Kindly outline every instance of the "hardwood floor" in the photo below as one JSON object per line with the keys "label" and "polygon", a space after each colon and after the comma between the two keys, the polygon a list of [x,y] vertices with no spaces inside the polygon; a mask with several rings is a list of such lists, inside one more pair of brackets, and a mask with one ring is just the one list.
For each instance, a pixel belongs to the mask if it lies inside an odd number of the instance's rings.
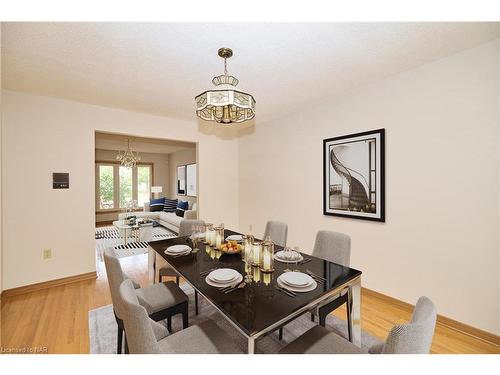
{"label": "hardwood floor", "polygon": [[[88,311],[111,303],[103,262],[98,262],[98,279],[82,281],[16,296],[1,298],[1,339],[0,346],[4,348],[23,347],[46,347],[49,353],[89,353]],[[362,328],[373,335],[384,339],[394,324],[408,321],[411,315],[410,309],[398,305],[388,304],[387,301],[364,291],[362,295]],[[449,328],[438,323],[432,347],[432,353],[500,353],[500,347]],[[143,285],[147,285],[147,255],[121,258],[124,271]],[[345,319],[345,310],[340,309],[333,314]]]}

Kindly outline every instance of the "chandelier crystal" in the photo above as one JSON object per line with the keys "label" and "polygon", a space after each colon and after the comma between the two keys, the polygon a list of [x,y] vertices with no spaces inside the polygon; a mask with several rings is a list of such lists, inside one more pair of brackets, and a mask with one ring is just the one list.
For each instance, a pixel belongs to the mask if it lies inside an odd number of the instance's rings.
{"label": "chandelier crystal", "polygon": [[130,145],[130,139],[128,139],[127,142],[127,150],[122,152],[123,151],[119,151],[116,157],[117,160],[120,161],[120,165],[128,168],[132,168],[136,166],[137,162],[139,162],[141,159],[138,152],[135,152],[131,150]]}
{"label": "chandelier crystal", "polygon": [[227,74],[227,59],[233,55],[233,51],[228,48],[219,48],[218,55],[224,59],[224,74],[217,76],[212,79],[215,89],[206,91],[195,97],[197,115],[204,120],[226,124],[243,122],[252,119],[255,115],[255,100],[252,95],[235,89],[239,81],[236,77]]}

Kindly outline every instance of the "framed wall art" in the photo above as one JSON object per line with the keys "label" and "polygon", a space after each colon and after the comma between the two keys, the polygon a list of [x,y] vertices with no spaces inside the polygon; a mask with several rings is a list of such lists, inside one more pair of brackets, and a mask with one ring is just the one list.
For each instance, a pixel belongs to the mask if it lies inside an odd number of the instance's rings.
{"label": "framed wall art", "polygon": [[385,128],[371,131],[336,137],[323,140],[323,211],[324,215],[341,216],[351,218],[385,222]]}

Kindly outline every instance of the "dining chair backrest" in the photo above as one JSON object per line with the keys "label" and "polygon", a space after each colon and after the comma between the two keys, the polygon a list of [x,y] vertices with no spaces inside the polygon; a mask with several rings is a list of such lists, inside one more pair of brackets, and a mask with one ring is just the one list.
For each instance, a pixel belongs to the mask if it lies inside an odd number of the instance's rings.
{"label": "dining chair backrest", "polygon": [[179,231],[179,236],[190,236],[193,232],[193,227],[196,226],[200,226],[205,224],[206,223],[202,220],[182,220],[180,224]]}
{"label": "dining chair backrest", "polygon": [[123,306],[121,303],[121,299],[119,295],[119,288],[122,283],[126,278],[123,272],[118,258],[117,258],[113,248],[106,248],[103,255],[107,276],[109,286],[113,305],[114,311],[117,317],[123,320],[124,313],[123,310]]}
{"label": "dining chair backrest", "polygon": [[351,240],[349,236],[345,234],[331,231],[318,231],[316,237],[312,255],[319,258],[335,263],[348,267],[350,264]]}
{"label": "dining chair backrest", "polygon": [[418,299],[410,323],[397,325],[392,328],[382,350],[383,354],[429,354],[434,333],[437,315],[435,306],[429,298],[423,296]]}
{"label": "dining chair backrest", "polygon": [[263,239],[266,239],[268,236],[277,246],[285,247],[287,242],[287,238],[288,228],[287,224],[282,222],[276,221],[267,221]]}
{"label": "dining chair backrest", "polygon": [[131,280],[127,279],[119,286],[119,297],[123,305],[124,313],[125,314],[123,319],[124,323],[126,338],[129,352],[135,354],[154,354],[161,353],[150,319],[145,308],[140,305],[132,282]]}

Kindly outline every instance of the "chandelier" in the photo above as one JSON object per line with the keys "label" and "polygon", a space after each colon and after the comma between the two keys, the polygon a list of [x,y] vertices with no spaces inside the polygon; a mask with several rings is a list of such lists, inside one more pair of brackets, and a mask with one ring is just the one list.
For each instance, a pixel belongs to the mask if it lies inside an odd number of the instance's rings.
{"label": "chandelier", "polygon": [[228,48],[219,48],[218,55],[224,59],[224,74],[215,77],[211,80],[216,87],[212,90],[206,91],[195,97],[197,115],[204,120],[226,124],[243,122],[252,119],[255,115],[255,100],[252,95],[239,91],[235,89],[239,81],[233,76],[228,75],[227,68],[227,59],[233,56],[233,51]]}
{"label": "chandelier", "polygon": [[117,160],[120,161],[121,166],[131,168],[136,166],[137,162],[141,160],[141,159],[138,152],[135,152],[131,150],[130,145],[130,139],[128,139],[127,142],[127,150],[122,152],[123,151],[119,151],[116,157]]}

